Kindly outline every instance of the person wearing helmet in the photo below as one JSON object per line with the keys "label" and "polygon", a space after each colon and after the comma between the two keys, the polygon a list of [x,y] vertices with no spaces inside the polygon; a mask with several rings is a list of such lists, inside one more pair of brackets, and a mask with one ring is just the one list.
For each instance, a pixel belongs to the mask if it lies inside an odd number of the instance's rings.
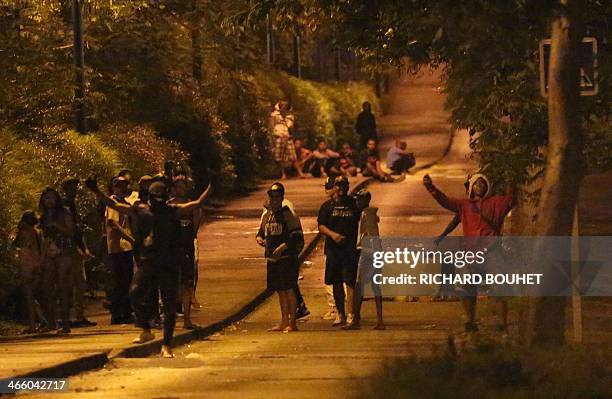
{"label": "person wearing helmet", "polygon": [[180,235],[180,218],[190,214],[202,207],[211,190],[211,184],[195,201],[179,204],[168,204],[168,189],[162,181],[153,182],[148,188],[148,201],[131,205],[118,202],[101,191],[95,178],[88,178],[85,185],[102,201],[108,206],[120,212],[131,216],[134,239],[134,248],[137,267],[130,290],[130,296],[135,315],[135,325],[142,330],[133,343],[142,343],[154,339],[151,329],[151,322],[156,316],[151,313],[154,308],[150,303],[150,291],[159,289],[164,309],[162,358],[174,358],[171,347],[176,317],[180,271],[176,267],[176,260],[179,255],[176,244]]}
{"label": "person wearing helmet", "polygon": [[[501,236],[505,218],[514,205],[514,197],[512,187],[507,185],[505,195],[491,195],[492,191],[491,185],[487,177],[482,174],[476,174],[470,177],[468,188],[468,198],[462,199],[448,197],[434,186],[433,182],[429,175],[423,176],[423,183],[425,187],[435,200],[443,207],[459,215],[463,229],[464,245],[467,249],[478,249],[490,247],[496,242],[496,237]],[[472,332],[479,331],[476,319],[477,287],[468,286],[469,295],[461,298],[462,305],[466,314],[467,321],[465,325],[465,332]],[[506,301],[501,301],[501,320],[500,329],[505,331],[507,327],[507,305]]]}
{"label": "person wearing helmet", "polygon": [[332,198],[322,204],[319,211],[318,218],[319,231],[326,237],[325,244],[326,263],[325,274],[325,283],[333,286],[333,293],[338,314],[333,326],[345,325],[347,321],[347,315],[345,311],[345,294],[344,287],[346,283],[346,297],[348,305],[349,322],[353,316],[353,297],[357,274],[357,266],[358,258],[356,246],[360,213],[353,198],[348,195],[349,189],[349,183],[347,177],[339,176],[335,179]]}
{"label": "person wearing helmet", "polygon": [[272,327],[269,331],[297,332],[296,316],[297,302],[295,292],[297,284],[299,269],[298,256],[304,245],[304,239],[300,219],[287,207],[283,206],[285,191],[284,186],[278,182],[273,184],[267,192],[269,199],[269,206],[261,221],[260,227],[256,237],[257,243],[265,248],[265,256],[267,260],[267,289],[278,293],[281,310],[281,321],[279,325]]}
{"label": "person wearing helmet", "polygon": [[362,189],[356,194],[355,199],[357,206],[361,211],[358,232],[357,247],[359,254],[359,258],[357,278],[357,282],[354,295],[354,316],[352,321],[342,328],[349,330],[360,328],[361,314],[361,309],[364,285],[369,284],[374,292],[377,318],[377,322],[374,329],[379,330],[383,330],[386,328],[383,320],[382,305],[382,293],[379,285],[373,283],[372,279],[374,270],[372,254],[374,250],[379,250],[381,246],[379,235],[379,229],[378,224],[380,219],[377,214],[378,208],[370,206],[371,198],[371,193],[366,189]]}

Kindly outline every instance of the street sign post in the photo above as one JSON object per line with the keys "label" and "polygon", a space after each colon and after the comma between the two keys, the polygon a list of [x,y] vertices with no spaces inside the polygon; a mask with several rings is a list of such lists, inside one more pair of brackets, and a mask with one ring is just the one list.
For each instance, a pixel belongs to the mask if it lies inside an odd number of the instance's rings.
{"label": "street sign post", "polygon": [[[598,92],[597,49],[597,40],[592,37],[585,37],[581,43],[579,55],[580,71],[581,76],[580,81],[580,92],[581,96],[595,96]],[[551,43],[550,39],[540,41],[540,91],[542,96],[546,97],[548,92],[548,78]]]}

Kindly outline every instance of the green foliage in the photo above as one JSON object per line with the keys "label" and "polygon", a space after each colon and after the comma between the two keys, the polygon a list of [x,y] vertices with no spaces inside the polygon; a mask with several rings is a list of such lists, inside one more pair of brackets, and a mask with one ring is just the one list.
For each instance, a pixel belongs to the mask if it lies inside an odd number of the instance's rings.
{"label": "green foliage", "polygon": [[260,102],[262,113],[261,117],[266,119],[271,109],[270,105],[281,99],[287,100],[291,103],[296,119],[295,136],[306,139],[310,145],[314,145],[317,138],[324,137],[333,147],[345,141],[355,144],[358,140],[354,131],[354,125],[356,117],[361,110],[361,104],[365,101],[371,102],[375,112],[380,110],[379,103],[371,86],[363,82],[333,83],[323,83],[301,80],[283,73],[272,73],[260,71],[254,76],[254,82]]}
{"label": "green foliage", "polygon": [[[152,174],[158,172],[161,167],[160,163],[166,158],[181,160],[187,159],[187,154],[179,150],[178,145],[167,140],[159,139],[150,128],[135,126],[128,127],[114,126],[95,135],[80,135],[72,131],[46,134],[40,139],[19,138],[8,130],[0,131],[0,276],[0,308],[3,308],[7,295],[12,294],[16,287],[15,272],[16,268],[12,260],[10,242],[21,214],[26,210],[37,210],[40,193],[47,186],[58,188],[65,178],[73,176],[84,178],[95,174],[102,182],[108,181],[122,168],[126,167],[132,169],[137,177],[141,174]],[[79,196],[82,215],[90,215],[94,213],[94,198],[83,190]]]}
{"label": "green foliage", "polygon": [[[443,68],[447,96],[447,107],[452,112],[451,121],[454,126],[468,129],[473,136],[473,149],[482,169],[496,181],[507,179],[519,184],[528,183],[530,167],[542,166],[543,162],[539,154],[547,139],[547,109],[545,100],[539,94],[538,43],[549,35],[549,23],[555,2],[520,1],[494,2],[477,0],[460,2],[417,0],[409,2],[392,0],[377,2],[359,0],[334,2],[329,11],[342,16],[343,39],[363,57],[376,65],[401,65],[405,57],[409,57],[413,69],[430,66]],[[600,95],[582,99],[583,126],[586,138],[585,158],[589,172],[600,171],[611,167],[612,132],[610,128],[612,120],[611,54],[609,46],[604,45],[599,48]],[[595,36],[600,43],[609,43],[612,38],[609,23],[612,12],[612,2],[584,1],[583,14],[586,36]]]}

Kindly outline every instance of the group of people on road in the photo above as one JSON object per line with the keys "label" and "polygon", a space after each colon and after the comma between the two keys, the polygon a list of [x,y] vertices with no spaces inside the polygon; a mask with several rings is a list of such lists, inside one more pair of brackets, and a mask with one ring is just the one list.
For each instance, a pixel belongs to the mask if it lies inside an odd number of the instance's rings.
{"label": "group of people on road", "polygon": [[[84,185],[97,196],[104,219],[104,231],[112,278],[112,289],[107,293],[112,324],[135,324],[141,330],[133,343],[142,343],[155,339],[151,329],[163,323],[163,357],[172,357],[171,344],[178,310],[182,308],[185,328],[195,328],[190,317],[197,280],[197,233],[201,218],[200,210],[211,190],[210,184],[196,200],[191,200],[192,181],[187,170],[177,169],[173,162],[166,162],[163,172],[155,176],[142,176],[138,182],[138,192],[132,189],[133,179],[131,171],[123,170],[109,182],[108,194],[99,189],[97,179],[88,178]],[[357,155],[348,142],[337,152],[329,148],[323,139],[313,151],[306,148],[301,140],[292,138],[291,131],[294,121],[289,103],[280,101],[270,116],[274,158],[283,171],[283,177],[292,169],[300,176],[326,177],[325,191],[328,198],[320,207],[317,220],[320,233],[325,237],[325,283],[328,288],[330,311],[324,317],[344,329],[360,328],[363,284],[371,284],[375,294],[377,318],[375,329],[384,329],[381,291],[360,265],[371,261],[371,254],[362,246],[365,239],[379,240],[377,208],[370,206],[371,193],[364,189],[351,196],[348,178],[361,173],[383,182],[394,180],[382,167],[377,146],[376,124],[369,104],[365,103],[356,125],[362,148]],[[72,176],[62,183],[62,194],[53,188],[45,188],[40,197],[38,214],[29,210],[22,215],[14,243],[17,250],[23,289],[28,311],[29,333],[57,330],[58,334],[69,334],[72,327],[92,326],[96,324],[85,317],[83,300],[85,288],[84,260],[93,257],[85,241],[76,198],[81,180]],[[267,288],[278,293],[281,312],[281,322],[270,330],[289,332],[298,331],[297,320],[309,314],[298,285],[299,255],[305,245],[300,219],[291,202],[285,197],[285,186],[278,181],[269,188],[256,242],[265,248],[267,263]],[[465,237],[501,236],[504,219],[514,204],[512,192],[494,196],[490,183],[484,175],[476,174],[466,182],[467,199],[450,198],[437,189],[427,174],[422,182],[439,205],[455,213],[454,219],[436,241],[440,241],[461,223]],[[414,166],[414,155],[407,151],[405,142],[398,140],[388,154],[387,165],[397,175]],[[467,318],[466,331],[476,331],[476,287],[467,287],[470,293],[462,299]],[[502,329],[507,329],[507,304],[501,300]]]}
{"label": "group of people on road", "polygon": [[[370,285],[374,294],[377,318],[375,329],[384,329],[381,287],[372,281],[372,251],[381,246],[379,235],[377,208],[370,205],[371,193],[365,189],[360,190],[354,195],[349,195],[349,181],[345,176],[329,177],[324,187],[329,198],[320,207],[317,220],[319,232],[325,237],[325,285],[331,288],[332,297],[330,303],[334,317],[325,314],[324,319],[333,319],[332,325],[348,330],[359,329],[361,324],[361,306],[365,284]],[[257,234],[257,242],[264,247],[267,261],[267,279],[268,289],[278,293],[281,307],[281,322],[269,331],[297,332],[296,318],[299,265],[298,256],[304,244],[304,240],[300,220],[290,202],[285,199],[285,189],[281,182],[275,182],[268,191],[268,203]],[[453,212],[455,216],[444,231],[435,241],[437,245],[461,223],[463,229],[463,249],[480,249],[484,246],[493,248],[498,243],[495,238],[501,236],[505,217],[513,207],[515,198],[509,187],[504,194],[495,195],[488,179],[481,173],[469,177],[466,183],[467,198],[451,198],[435,187],[429,174],[424,176],[423,183],[426,189],[441,206]],[[466,316],[465,332],[478,331],[476,312],[478,287],[473,284],[461,288],[465,291],[460,299]],[[500,309],[499,331],[508,331],[508,307],[505,298],[498,298]],[[454,266],[444,273],[455,273]],[[364,240],[372,240],[369,245],[364,246]]]}
{"label": "group of people on road", "polygon": [[[185,328],[194,328],[190,315],[197,280],[196,239],[201,215],[199,211],[211,190],[210,185],[195,201],[191,201],[192,181],[187,171],[177,171],[173,162],[169,161],[164,164],[164,172],[154,176],[145,175],[140,178],[138,192],[132,190],[132,172],[124,170],[110,180],[108,195],[99,190],[97,179],[88,178],[84,183],[99,199],[103,216],[107,251],[110,260],[111,280],[108,295],[111,324],[134,324],[142,330],[133,343],[143,343],[155,338],[150,329],[161,322],[164,333],[162,352],[163,357],[172,357],[171,344],[178,310],[182,308]],[[84,239],[76,200],[80,179],[70,178],[63,183],[64,198],[54,188],[46,188],[40,196],[39,216],[33,211],[25,212],[20,220],[15,242],[30,324],[28,333],[45,332],[57,329],[58,334],[69,334],[72,327],[96,325],[84,317],[83,295],[85,287],[83,260],[92,256]],[[72,308],[77,321],[71,321]]]}
{"label": "group of people on road", "polygon": [[289,176],[295,175],[301,178],[316,177],[356,176],[358,173],[375,178],[382,182],[390,182],[394,181],[391,175],[400,175],[406,172],[415,165],[414,153],[408,151],[406,142],[398,141],[394,147],[388,152],[387,165],[391,172],[385,170],[381,162],[375,118],[371,111],[371,104],[366,101],[363,105],[363,110],[357,118],[355,129],[360,141],[360,150],[354,150],[349,142],[342,143],[337,150],[331,149],[326,140],[322,138],[318,139],[314,149],[308,148],[302,139],[293,137],[292,132],[295,122],[295,118],[291,111],[291,107],[287,101],[279,101],[270,115],[269,122],[270,138],[273,156],[281,173],[281,179],[285,179]]}
{"label": "group of people on road", "polygon": [[[367,263],[369,254],[362,252],[362,242],[367,237],[378,237],[378,222],[377,209],[370,206],[371,194],[366,190],[361,190],[354,196],[349,195],[349,182],[346,176],[327,177],[325,188],[328,199],[321,205],[318,216],[319,232],[325,236],[325,285],[331,286],[335,316],[332,326],[340,326],[344,329],[360,329],[362,294],[359,284],[372,280],[361,275],[359,267],[361,256]],[[269,290],[278,293],[281,310],[281,322],[269,331],[293,332],[298,330],[296,321],[303,316],[295,313],[298,306],[295,293],[300,291],[298,285],[299,263],[298,256],[304,245],[304,240],[300,220],[290,202],[285,199],[285,189],[282,183],[276,181],[267,192],[268,198],[265,212],[256,237],[259,244],[265,247],[265,256],[267,260],[267,286]],[[378,287],[372,286],[376,293],[377,329],[385,329],[382,314],[382,298]]]}

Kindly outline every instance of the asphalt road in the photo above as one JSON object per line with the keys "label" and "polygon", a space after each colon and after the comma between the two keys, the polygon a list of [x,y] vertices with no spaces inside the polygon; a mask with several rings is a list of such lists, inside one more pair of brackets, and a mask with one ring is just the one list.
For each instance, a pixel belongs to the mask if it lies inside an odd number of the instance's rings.
{"label": "asphalt road", "polygon": [[[444,348],[448,335],[461,328],[462,320],[458,302],[411,302],[385,301],[384,308],[387,331],[373,331],[374,301],[366,301],[363,306],[363,328],[357,331],[338,330],[319,317],[327,311],[323,280],[324,258],[320,247],[305,265],[301,286],[312,315],[299,324],[301,332],[285,334],[265,331],[279,319],[278,303],[275,296],[241,322],[206,340],[176,349],[176,358],[171,360],[154,357],[138,359],[116,359],[104,369],[79,375],[70,379],[70,393],[60,397],[97,398],[254,398],[286,396],[292,398],[346,398],[358,395],[379,368],[395,357],[427,354]],[[452,194],[462,196],[466,171],[475,167],[467,158],[467,135],[463,132],[457,132],[452,150],[442,162],[431,168],[415,173],[399,183],[372,185],[373,205],[380,207],[381,235],[436,236],[453,217],[431,199],[420,183],[424,173],[430,173],[437,185]],[[384,134],[383,154],[396,137],[407,141],[417,158],[417,166],[429,163],[437,159],[447,146],[449,127],[446,123],[447,114],[443,110],[444,97],[439,90],[436,75],[429,75],[397,82],[391,95],[391,113],[378,121]],[[305,204],[311,212],[318,204]],[[41,395],[45,398],[55,397],[48,394]]]}

